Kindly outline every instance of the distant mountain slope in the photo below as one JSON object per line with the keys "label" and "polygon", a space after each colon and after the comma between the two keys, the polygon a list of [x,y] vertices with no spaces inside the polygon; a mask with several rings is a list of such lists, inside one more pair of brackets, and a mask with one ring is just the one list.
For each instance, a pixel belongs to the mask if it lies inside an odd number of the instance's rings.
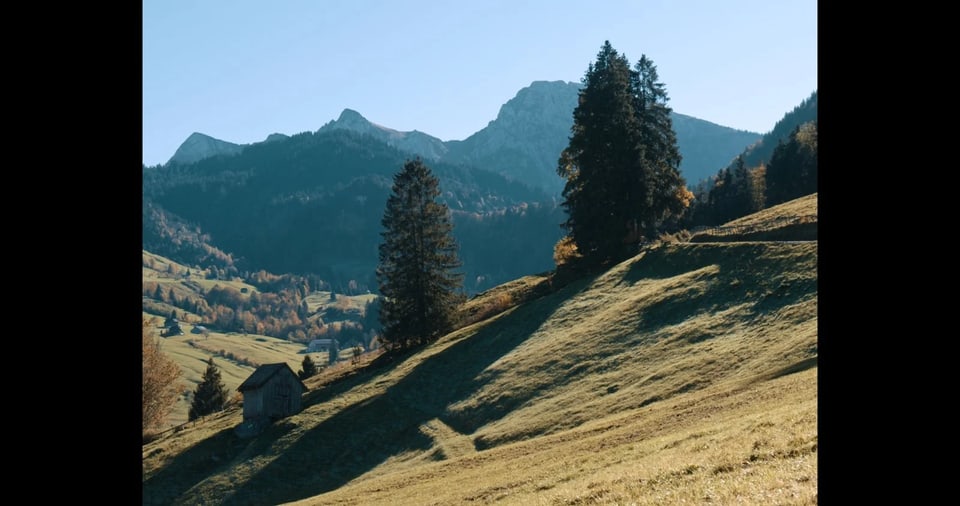
{"label": "distant mountain slope", "polygon": [[320,128],[317,132],[323,132],[336,129],[344,129],[370,135],[400,150],[420,155],[424,160],[438,160],[448,151],[444,143],[439,139],[418,131],[402,132],[375,124],[366,119],[358,112],[351,109],[344,109],[338,119],[330,122]]}
{"label": "distant mountain slope", "polygon": [[725,166],[748,146],[757,142],[761,136],[757,133],[734,129],[675,112],[671,115],[682,158],[680,168],[688,186],[692,187],[699,181],[714,174],[721,168]]}
{"label": "distant mountain slope", "polygon": [[[567,145],[573,121],[573,111],[577,104],[579,83],[560,81],[535,81],[503,105],[495,118],[487,126],[463,140],[444,141],[420,131],[403,132],[373,123],[355,110],[345,108],[338,118],[322,126],[317,133],[341,129],[369,135],[404,152],[420,156],[426,160],[469,165],[495,172],[553,195],[559,195],[564,182],[556,173],[559,154]],[[682,158],[680,171],[690,185],[715,173],[746,148],[760,139],[760,134],[729,128],[690,116],[673,112],[672,116]],[[192,163],[219,154],[234,155],[247,146],[223,141],[195,132],[179,148],[171,160],[180,163]],[[276,140],[282,134],[271,134],[266,141]]]}
{"label": "distant mountain slope", "polygon": [[[314,273],[331,282],[355,280],[372,290],[384,206],[394,177],[410,154],[390,146],[374,137],[345,129],[334,128],[250,145],[234,156],[207,158],[192,164],[173,164],[144,172],[144,236],[152,249],[188,264],[206,265],[201,258],[177,256],[204,252],[211,248],[232,254],[240,269],[265,269],[271,272]],[[552,246],[560,237],[561,210],[543,193],[486,170],[434,161],[428,165],[440,179],[442,198],[454,213],[455,235],[460,243],[469,290],[481,290],[518,276],[552,268]],[[166,246],[158,242],[176,237],[189,239]]]}
{"label": "distant mountain slope", "polygon": [[802,243],[678,244],[648,250],[596,276],[584,279],[443,337],[431,346],[370,370],[341,373],[339,382],[309,381],[303,412],[277,422],[254,440],[239,440],[231,431],[243,420],[239,409],[144,446],[143,504],[276,504],[302,500],[304,504],[422,504],[426,497],[439,504],[504,501],[510,503],[578,504],[584,502],[649,503],[702,502],[817,502],[817,243]]}
{"label": "distant mountain slope", "polygon": [[[239,153],[251,144],[238,144],[214,138],[205,134],[194,132],[179,146],[177,150],[167,163],[190,164],[219,155],[233,156]],[[289,138],[287,134],[273,133],[267,136],[263,143],[272,142]]]}
{"label": "distant mountain slope", "polygon": [[[765,134],[755,143],[746,147],[741,153],[744,158],[745,165],[750,168],[765,164],[769,161],[779,141],[787,141],[792,130],[805,123],[817,119],[818,102],[816,90],[792,110],[785,113],[783,117],[777,122],[771,131]],[[733,170],[734,166],[732,162],[724,167]]]}
{"label": "distant mountain slope", "polygon": [[[555,173],[560,153],[567,146],[573,121],[573,112],[577,104],[580,84],[561,81],[535,81],[502,106],[497,117],[484,128],[466,139],[456,143],[448,143],[449,151],[444,160],[467,163],[497,171],[524,183],[558,194],[562,189],[564,181]],[[693,117],[673,112],[672,117],[682,158],[680,171],[690,184],[719,170],[746,147],[759,139],[761,134],[732,129]]]}
{"label": "distant mountain slope", "polygon": [[469,164],[494,170],[524,183],[556,193],[562,190],[563,180],[555,173],[560,153],[567,145],[573,121],[573,111],[578,99],[579,84],[557,81],[536,81],[523,89],[501,107],[497,117],[484,128],[465,139],[451,146],[445,160]]}

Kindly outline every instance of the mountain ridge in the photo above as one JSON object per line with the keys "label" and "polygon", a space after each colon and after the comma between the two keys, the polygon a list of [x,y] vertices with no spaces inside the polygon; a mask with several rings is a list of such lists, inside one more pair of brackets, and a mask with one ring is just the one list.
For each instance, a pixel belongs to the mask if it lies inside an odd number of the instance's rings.
{"label": "mountain ridge", "polygon": [[203,133],[193,132],[178,148],[168,161],[167,163],[179,163],[184,164],[193,163],[209,157],[220,155],[232,155],[240,152],[246,146],[218,139]]}
{"label": "mountain ridge", "polygon": [[[520,90],[499,108],[496,116],[486,126],[462,140],[444,140],[419,130],[401,131],[372,122],[353,108],[344,108],[338,117],[321,126],[318,132],[336,129],[346,129],[372,136],[394,147],[430,161],[440,161],[472,165],[497,172],[520,182],[558,196],[564,181],[555,173],[560,151],[567,145],[580,85],[574,82],[537,80]],[[716,172],[747,147],[760,139],[762,134],[735,129],[673,111],[672,115],[681,153],[681,172],[690,186]],[[173,156],[174,161],[197,160],[203,152],[208,156],[235,154],[249,145],[240,145],[217,139],[205,134],[195,133],[212,146],[203,151],[184,147],[189,143],[196,144],[198,140],[189,138],[180,147],[190,155]]]}

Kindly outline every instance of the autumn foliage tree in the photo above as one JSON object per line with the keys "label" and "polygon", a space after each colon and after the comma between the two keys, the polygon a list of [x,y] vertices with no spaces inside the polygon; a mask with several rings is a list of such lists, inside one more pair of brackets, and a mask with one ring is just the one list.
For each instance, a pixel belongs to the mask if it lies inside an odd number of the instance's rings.
{"label": "autumn foliage tree", "polygon": [[148,322],[143,319],[142,337],[142,416],[143,432],[159,427],[163,422],[177,400],[181,386],[178,381],[181,375],[181,368],[161,351],[159,339],[152,334],[154,334]]}

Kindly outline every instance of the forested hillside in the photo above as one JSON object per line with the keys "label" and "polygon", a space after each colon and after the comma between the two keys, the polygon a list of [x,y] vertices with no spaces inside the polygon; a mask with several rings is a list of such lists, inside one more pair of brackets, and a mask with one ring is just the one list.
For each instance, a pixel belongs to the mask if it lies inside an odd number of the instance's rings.
{"label": "forested hillside", "polygon": [[695,199],[691,208],[685,216],[685,224],[689,227],[717,225],[818,191],[818,154],[817,91],[778,121],[774,128],[755,144],[748,147],[727,166],[719,170],[714,176],[698,182],[694,187]]}
{"label": "forested hillside", "polygon": [[[374,290],[373,275],[381,229],[381,220],[391,178],[410,156],[371,137],[345,130],[333,130],[320,133],[303,133],[284,139],[249,146],[236,156],[216,156],[191,164],[172,164],[144,169],[144,244],[184,263],[226,262],[227,255],[239,271],[264,269],[271,272],[315,274],[332,283],[346,283],[353,280],[363,288]],[[481,290],[521,275],[550,269],[552,244],[560,237],[561,210],[543,193],[489,171],[438,162],[430,165],[440,179],[442,199],[452,211],[456,237],[461,244],[468,290]],[[498,248],[489,247],[494,236]]]}

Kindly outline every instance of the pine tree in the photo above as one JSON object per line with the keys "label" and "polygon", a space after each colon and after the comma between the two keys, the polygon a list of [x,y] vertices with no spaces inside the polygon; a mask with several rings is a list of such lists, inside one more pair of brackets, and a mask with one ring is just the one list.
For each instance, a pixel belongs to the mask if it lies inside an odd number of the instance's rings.
{"label": "pine tree", "polygon": [[574,121],[568,147],[562,151],[557,172],[567,180],[562,194],[568,217],[563,225],[573,239],[577,250],[588,263],[599,263],[622,256],[622,240],[629,227],[626,205],[628,201],[644,199],[644,196],[631,194],[639,185],[627,185],[623,172],[634,172],[638,180],[645,175],[639,172],[638,162],[641,157],[638,125],[630,92],[630,71],[627,59],[618,54],[608,41],[603,45],[595,63],[589,65],[579,93],[579,102],[573,113]]}
{"label": "pine tree", "polygon": [[646,196],[646,200],[637,200],[631,212],[639,218],[642,237],[655,238],[659,227],[671,221],[676,223],[693,198],[692,193],[687,190],[684,178],[680,175],[679,168],[682,159],[675,132],[672,125],[671,108],[667,106],[668,98],[665,86],[659,79],[655,64],[643,54],[631,74],[631,89],[634,99],[634,112],[639,119],[640,142],[643,147],[642,177],[631,178],[631,182],[639,187],[632,193]]}
{"label": "pine tree", "polygon": [[309,378],[317,374],[318,370],[316,364],[309,355],[306,355],[303,360],[301,369],[298,373],[299,378],[302,380]]}
{"label": "pine tree", "polygon": [[711,210],[712,218],[711,225],[720,225],[730,220],[731,213],[732,197],[734,189],[733,178],[733,172],[728,168],[723,168],[718,171],[713,188],[709,191],[708,204]]}
{"label": "pine tree", "polygon": [[189,412],[188,419],[191,421],[203,416],[223,410],[228,399],[228,392],[222,381],[220,370],[215,366],[212,356],[207,363],[207,367],[203,375],[202,380],[198,385],[194,393],[193,400]]}
{"label": "pine tree", "polygon": [[561,154],[558,165],[558,174],[566,179],[563,195],[568,217],[564,225],[586,263],[598,264],[621,259],[637,250],[632,245],[643,238],[653,238],[665,220],[678,218],[692,198],[679,171],[680,155],[672,125],[665,87],[658,79],[655,64],[644,55],[632,71],[626,56],[619,54],[606,40],[595,62],[590,64],[583,79],[568,146]]}
{"label": "pine tree", "polygon": [[379,247],[379,262],[376,274],[380,292],[382,296],[379,318],[383,329],[381,339],[388,350],[397,350],[432,341],[449,331],[454,324],[456,308],[463,301],[462,288],[463,275],[455,271],[461,267],[457,252],[457,245],[452,235],[452,223],[447,206],[437,200],[440,194],[439,181],[421,159],[406,162],[402,170],[395,175],[391,194],[388,198],[382,222],[384,229],[382,233],[383,241]]}
{"label": "pine tree", "polygon": [[746,167],[744,161],[743,156],[739,155],[735,160],[733,177],[732,208],[730,220],[745,216],[759,210],[754,208],[751,186],[751,180],[749,171]]}
{"label": "pine tree", "polygon": [[142,338],[142,422],[144,431],[160,426],[176,401],[181,387],[177,381],[181,374],[181,368],[161,351],[159,342],[153,335],[150,324],[143,319]]}

